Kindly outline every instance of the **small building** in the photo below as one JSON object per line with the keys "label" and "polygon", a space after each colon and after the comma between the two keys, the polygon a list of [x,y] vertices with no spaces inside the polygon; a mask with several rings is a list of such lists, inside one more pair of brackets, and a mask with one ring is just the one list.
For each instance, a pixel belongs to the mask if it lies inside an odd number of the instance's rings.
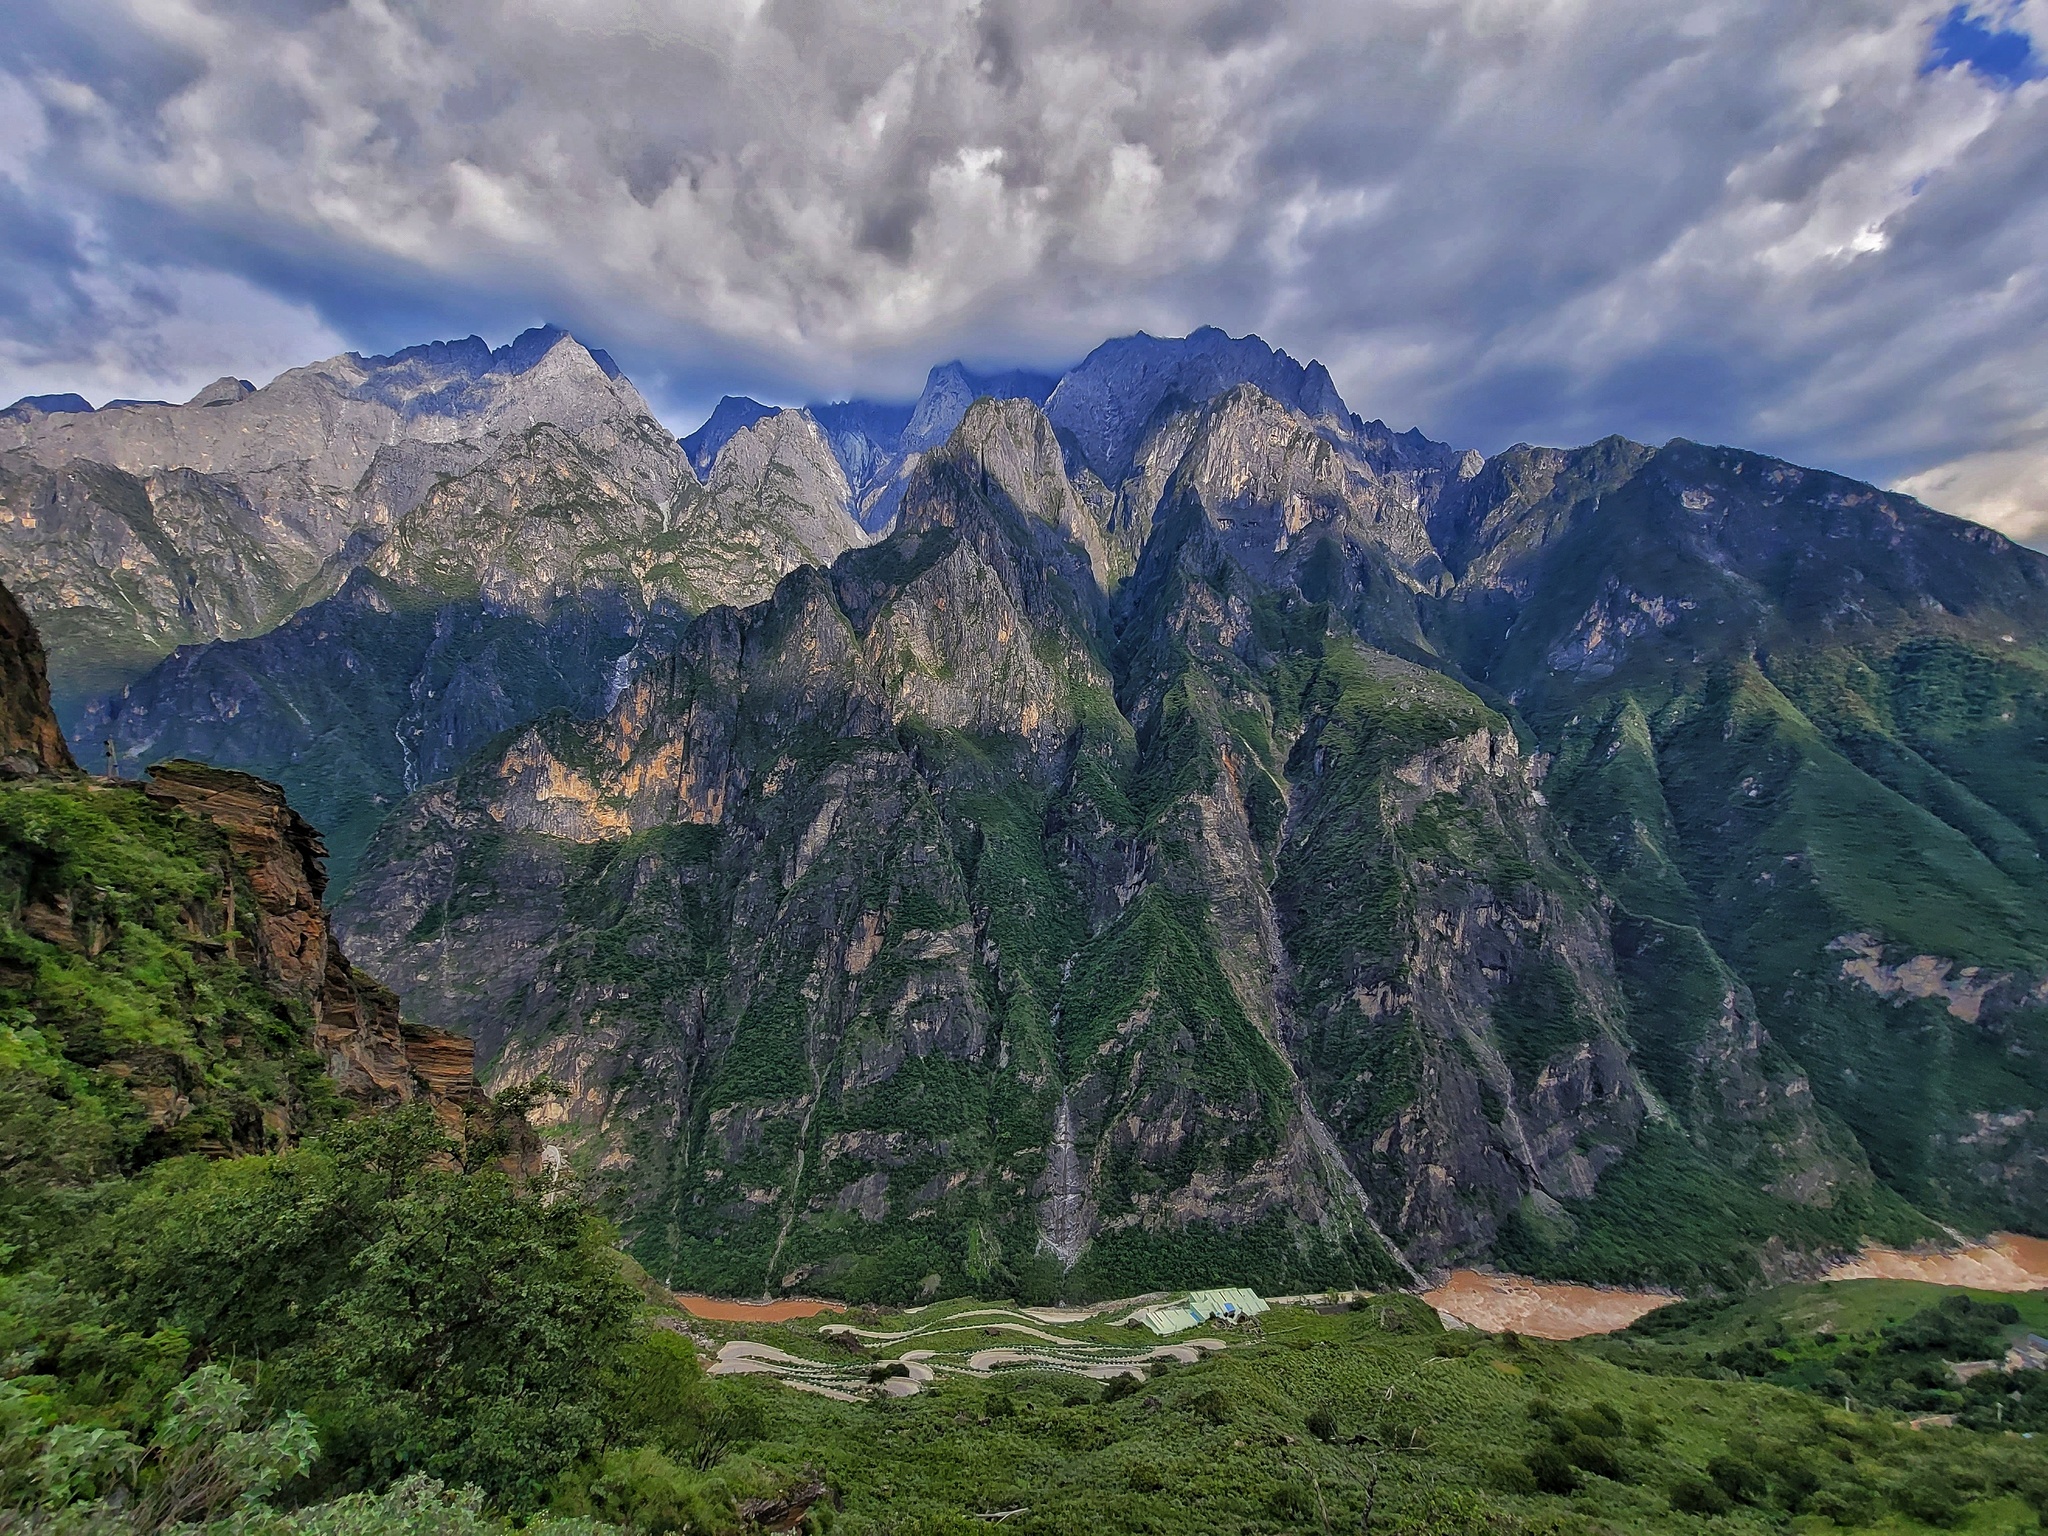
{"label": "small building", "polygon": [[2024,1339],[2010,1346],[2004,1358],[2004,1369],[2008,1372],[2031,1369],[2048,1369],[2048,1340],[2030,1332]]}

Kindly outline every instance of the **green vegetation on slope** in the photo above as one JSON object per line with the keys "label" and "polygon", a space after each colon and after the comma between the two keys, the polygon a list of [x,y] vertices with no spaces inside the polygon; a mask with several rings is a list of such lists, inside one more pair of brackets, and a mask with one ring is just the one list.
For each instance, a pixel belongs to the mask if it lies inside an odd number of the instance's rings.
{"label": "green vegetation on slope", "polygon": [[[967,1354],[996,1343],[1034,1344],[1028,1317],[967,1303],[851,1318],[867,1335],[828,1335],[845,1320],[712,1325],[650,1308],[573,1192],[522,1191],[495,1169],[460,1170],[424,1116],[408,1110],[353,1122],[296,1151],[213,1164],[184,1158],[80,1200],[71,1232],[10,1259],[0,1283],[0,1508],[39,1512],[52,1530],[86,1530],[118,1509],[126,1529],[157,1530],[171,1514],[222,1532],[478,1533],[512,1518],[559,1536],[623,1530],[729,1536],[785,1513],[840,1536],[957,1535],[1000,1523],[1036,1535],[1353,1531],[1589,1535],[1617,1532],[2028,1532],[2048,1508],[2048,1453],[1998,1426],[1917,1433],[1855,1390],[1848,1410],[1815,1352],[1920,1364],[2041,1318],[2041,1298],[1958,1300],[1931,1286],[1848,1283],[1654,1315],[1627,1338],[1571,1344],[1445,1331],[1416,1299],[1391,1294],[1322,1310],[1282,1306],[1195,1363],[1155,1362],[1147,1378],[1098,1381],[1028,1364],[973,1374]],[[747,1377],[706,1379],[696,1353],[739,1338],[887,1383],[910,1350],[943,1369],[913,1397],[838,1401]],[[1034,1326],[1095,1349],[1141,1351],[1151,1336],[1101,1320]]]}
{"label": "green vegetation on slope", "polygon": [[[1990,1435],[1917,1435],[1894,1423],[1765,1385],[1653,1375],[1608,1365],[1584,1346],[1442,1331],[1433,1314],[1410,1298],[1384,1296],[1341,1310],[1275,1309],[1256,1339],[1221,1329],[1226,1348],[1198,1363],[1158,1366],[1149,1380],[1096,1384],[1029,1369],[1002,1370],[985,1379],[946,1376],[911,1399],[855,1407],[789,1391],[772,1401],[771,1437],[806,1454],[839,1499],[832,1531],[965,1533],[1006,1510],[1005,1526],[1030,1532],[1556,1532],[1745,1532],[1787,1529],[1916,1532],[1957,1522],[1981,1532],[2034,1530],[2048,1459],[2037,1446]],[[835,1357],[812,1323],[715,1329],[816,1359]],[[917,1335],[870,1351],[878,1370],[905,1348],[962,1348],[941,1308],[904,1320]],[[1056,1330],[1109,1343],[1132,1332],[1091,1324]],[[992,1318],[961,1307],[956,1327],[972,1340]]]}
{"label": "green vegetation on slope", "polygon": [[1780,1241],[1811,1251],[1851,1250],[1864,1241],[1910,1242],[1928,1236],[1926,1221],[1882,1187],[1841,1189],[1827,1206],[1815,1206],[1775,1196],[1715,1166],[1672,1126],[1648,1127],[1632,1156],[1604,1175],[1590,1199],[1561,1201],[1563,1219],[1534,1219],[1525,1206],[1506,1223],[1496,1250],[1501,1265],[1514,1272],[1553,1278],[1739,1292],[1763,1280],[1763,1257]]}
{"label": "green vegetation on slope", "polygon": [[306,1043],[310,1022],[303,1007],[281,1000],[256,973],[252,921],[258,905],[221,832],[211,824],[154,803],[136,786],[47,778],[0,784],[0,1177],[0,1207],[10,1223],[27,1222],[51,1189],[75,1187],[180,1151],[261,1149],[334,1115],[340,1101]]}
{"label": "green vegetation on slope", "polygon": [[[1882,1183],[1921,1210],[1974,1226],[2031,1221],[2048,1209],[2048,1183],[2029,1171],[2030,1134],[2019,1121],[2048,1091],[2043,1044],[2048,1014],[2026,994],[2048,968],[2038,872],[2008,873],[2017,844],[1990,838],[1983,827],[1924,793],[1918,801],[1860,768],[1774,684],[1776,672],[1791,674],[1809,700],[1823,695],[1821,662],[1780,664],[1769,677],[1751,663],[1733,667],[1656,706],[1627,694],[1569,732],[1554,783],[1577,842],[1621,903],[1616,942],[1645,1018],[1669,1017],[1643,1036],[1645,1067],[1682,1113],[1716,1088],[1684,1040],[1683,1013],[1665,1006],[1686,990],[1737,996],[1808,1078],[1816,1101],[1853,1134]],[[1940,995],[1883,994],[1846,970],[1861,946],[1891,966],[1928,954],[1930,974],[2006,984],[1975,1012]]]}
{"label": "green vegetation on slope", "polygon": [[[92,1510],[129,1510],[128,1530],[228,1515],[274,1492],[288,1504],[354,1491],[375,1493],[415,1474],[479,1489],[495,1509],[524,1512],[570,1495],[603,1506],[602,1472],[617,1451],[709,1466],[760,1417],[748,1394],[705,1385],[686,1342],[645,1322],[642,1297],[611,1245],[612,1231],[574,1198],[519,1186],[493,1167],[462,1167],[487,1147],[449,1143],[422,1106],[349,1121],[293,1151],[218,1162],[187,1156],[71,1197],[64,1229],[8,1253],[0,1284],[0,1498],[15,1509],[72,1510],[85,1530]],[[735,1463],[669,1492],[687,1508],[698,1480],[713,1489],[712,1509],[772,1478]]]}
{"label": "green vegetation on slope", "polygon": [[1961,1426],[1991,1434],[2048,1432],[2048,1369],[2004,1370],[2006,1352],[2048,1329],[2048,1292],[2007,1294],[1900,1281],[1869,1280],[1783,1286],[1745,1296],[1710,1297],[1652,1312],[1624,1334],[1589,1344],[1591,1351],[1635,1370],[1716,1380],[1749,1379],[1809,1393],[1830,1402],[1913,1415],[1953,1415]]}

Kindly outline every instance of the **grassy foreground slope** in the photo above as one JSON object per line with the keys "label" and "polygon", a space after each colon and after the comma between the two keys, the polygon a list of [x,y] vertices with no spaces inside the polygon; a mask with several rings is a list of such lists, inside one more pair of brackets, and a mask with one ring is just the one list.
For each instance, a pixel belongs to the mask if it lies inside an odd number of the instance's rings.
{"label": "grassy foreground slope", "polygon": [[[417,1109],[360,1119],[301,1150],[223,1162],[181,1159],[83,1200],[72,1236],[11,1260],[0,1290],[0,1503],[38,1530],[204,1530],[239,1533],[736,1532],[773,1528],[874,1536],[1008,1529],[1037,1533],[1494,1532],[2033,1531],[2048,1500],[2048,1449],[2013,1433],[1914,1429],[1886,1409],[1847,1411],[1823,1392],[1761,1382],[1652,1338],[1576,1345],[1446,1331],[1418,1300],[1390,1294],[1331,1312],[1284,1306],[1199,1360],[1105,1381],[1032,1367],[968,1375],[969,1350],[1020,1343],[1020,1331],[976,1303],[758,1327],[685,1320],[635,1287],[600,1223],[575,1200],[519,1191],[498,1171],[453,1165]],[[841,1368],[857,1401],[703,1372],[701,1358],[737,1339]],[[1839,1286],[1858,1325],[1939,1313],[1934,1286]],[[1789,1329],[1804,1315],[1798,1287],[1677,1328]],[[1082,1346],[1150,1346],[1151,1336],[1099,1322],[1042,1326]],[[891,1397],[909,1357],[939,1369],[915,1396]],[[826,1334],[846,1323],[901,1338],[844,1344]]]}
{"label": "grassy foreground slope", "polygon": [[[1335,1314],[1276,1308],[1259,1338],[1223,1332],[1227,1347],[1198,1363],[1157,1367],[1149,1381],[1100,1384],[1034,1371],[971,1380],[944,1374],[914,1397],[849,1406],[790,1391],[774,1397],[757,1460],[798,1459],[839,1496],[830,1529],[858,1532],[967,1532],[1007,1510],[1003,1526],[1037,1532],[1513,1531],[1518,1532],[2033,1529],[2048,1459],[2036,1445],[2013,1437],[1915,1432],[1884,1416],[1845,1412],[1810,1395],[1744,1381],[1647,1374],[1600,1359],[1597,1347],[1443,1331],[1432,1313],[1409,1297],[1381,1296]],[[694,1324],[819,1359],[834,1355],[809,1323],[764,1330]],[[947,1344],[933,1332],[874,1352],[878,1374],[899,1351]],[[1059,1327],[1055,1332],[1112,1339],[1128,1330]],[[885,1326],[923,1325],[936,1308]]]}
{"label": "grassy foreground slope", "polygon": [[1969,1429],[2030,1434],[2048,1430],[2048,1371],[1987,1368],[2048,1327],[2048,1292],[2014,1295],[1899,1281],[1872,1280],[1785,1286],[1747,1297],[1704,1298],[1652,1313],[1625,1334],[1590,1347],[1605,1358],[1653,1372],[1760,1380],[1813,1393],[1837,1403],[1919,1416],[1947,1415]]}

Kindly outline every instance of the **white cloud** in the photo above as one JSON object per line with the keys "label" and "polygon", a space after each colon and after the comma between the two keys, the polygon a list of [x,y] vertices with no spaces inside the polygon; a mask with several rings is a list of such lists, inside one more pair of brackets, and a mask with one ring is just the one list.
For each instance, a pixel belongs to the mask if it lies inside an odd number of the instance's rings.
{"label": "white cloud", "polygon": [[1970,455],[1898,481],[1894,487],[1949,512],[1983,522],[2018,541],[2048,550],[2048,438],[2028,446]]}
{"label": "white cloud", "polygon": [[[218,245],[223,265],[267,274],[313,250],[327,269],[438,298],[453,333],[484,324],[466,302],[564,318],[645,369],[777,381],[792,393],[908,389],[943,356],[1054,363],[1115,332],[1218,323],[1327,360],[1354,407],[1479,447],[1624,432],[1738,441],[1916,485],[1976,509],[2003,507],[1981,467],[2028,454],[2048,368],[2048,82],[2003,90],[1963,69],[1920,72],[1942,4],[1857,0],[1800,8],[1759,0],[1116,0],[732,0],[26,0],[32,26],[0,94],[0,174],[97,237],[0,238],[0,255],[63,302],[10,301],[3,375],[48,387],[170,367],[185,346],[260,373],[276,349],[358,326],[354,287],[319,295],[324,323],[301,300],[195,287],[203,261],[152,249],[145,209]],[[92,296],[122,287],[177,295],[153,331],[149,305]],[[2007,23],[2036,26],[2040,0]]]}
{"label": "white cloud", "polygon": [[79,392],[97,406],[115,398],[163,398],[180,402],[224,374],[266,381],[290,367],[346,350],[346,342],[308,307],[288,301],[232,273],[181,267],[148,267],[89,253],[86,266],[74,272],[63,298],[73,310],[55,336],[0,335],[0,402],[32,393]]}

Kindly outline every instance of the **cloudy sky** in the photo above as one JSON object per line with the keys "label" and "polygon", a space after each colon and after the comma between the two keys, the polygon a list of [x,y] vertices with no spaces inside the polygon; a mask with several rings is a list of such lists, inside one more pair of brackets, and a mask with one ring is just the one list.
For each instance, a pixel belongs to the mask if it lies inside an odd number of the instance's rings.
{"label": "cloudy sky", "polygon": [[258,380],[317,356],[478,332],[495,342],[545,318],[611,349],[679,431],[728,389],[775,400],[912,394],[932,361],[1061,365],[1107,335],[1220,325],[1326,361],[1353,409],[1466,446],[1680,436],[1744,444],[1880,479],[2039,543],[2048,528],[2048,0],[1980,0],[1974,6],[1854,0],[273,0],[10,0],[0,63],[0,401],[31,391],[180,398],[223,372]]}

